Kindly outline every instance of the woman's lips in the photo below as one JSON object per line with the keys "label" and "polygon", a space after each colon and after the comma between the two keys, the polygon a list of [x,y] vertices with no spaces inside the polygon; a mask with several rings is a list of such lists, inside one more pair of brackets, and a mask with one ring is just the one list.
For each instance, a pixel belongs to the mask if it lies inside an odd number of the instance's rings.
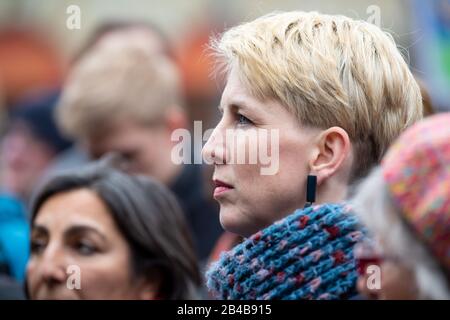
{"label": "woman's lips", "polygon": [[215,198],[233,189],[234,188],[230,185],[222,181],[218,180],[214,179],[216,180],[213,180],[215,187],[213,197]]}

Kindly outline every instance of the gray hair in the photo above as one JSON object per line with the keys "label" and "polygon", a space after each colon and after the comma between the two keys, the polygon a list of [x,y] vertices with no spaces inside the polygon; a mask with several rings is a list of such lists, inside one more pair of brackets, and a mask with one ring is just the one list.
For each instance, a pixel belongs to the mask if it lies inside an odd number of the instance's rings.
{"label": "gray hair", "polygon": [[393,202],[383,177],[381,168],[377,167],[371,173],[357,188],[357,191],[350,202],[353,207],[355,212],[372,233],[383,240],[384,245],[384,249],[389,248],[389,253],[396,256],[407,266],[411,268],[415,275],[419,298],[424,299],[450,299],[450,289],[445,276],[436,260],[425,245],[415,236],[410,227],[401,216],[400,209]]}

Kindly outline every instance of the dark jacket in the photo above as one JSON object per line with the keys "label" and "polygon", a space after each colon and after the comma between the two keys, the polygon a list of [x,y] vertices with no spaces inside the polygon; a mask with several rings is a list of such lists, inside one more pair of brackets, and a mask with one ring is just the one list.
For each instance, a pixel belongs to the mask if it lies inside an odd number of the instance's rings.
{"label": "dark jacket", "polygon": [[211,196],[209,199],[204,192],[202,176],[202,166],[191,164],[185,165],[181,173],[171,187],[171,189],[175,194],[180,202],[193,237],[197,255],[201,261],[206,261],[216,242],[223,231],[219,219],[219,208]]}

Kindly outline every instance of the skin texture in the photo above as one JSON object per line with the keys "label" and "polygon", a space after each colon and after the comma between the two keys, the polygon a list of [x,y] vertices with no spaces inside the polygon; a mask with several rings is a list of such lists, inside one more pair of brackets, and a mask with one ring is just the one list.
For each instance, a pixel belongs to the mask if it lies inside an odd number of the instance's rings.
{"label": "skin texture", "polygon": [[412,300],[418,298],[414,275],[411,269],[401,261],[385,241],[381,238],[377,237],[377,244],[374,256],[382,257],[378,262],[380,278],[380,288],[372,288],[368,284],[372,283],[369,277],[372,275],[367,272],[359,277],[357,283],[357,288],[360,294],[369,299],[384,300]]}
{"label": "skin texture", "polygon": [[174,114],[169,114],[165,121],[160,125],[151,126],[141,124],[131,119],[123,118],[111,121],[107,126],[98,132],[89,136],[85,141],[89,154],[94,158],[98,158],[109,152],[115,152],[122,156],[126,161],[126,165],[130,173],[138,173],[153,177],[165,184],[171,184],[181,170],[181,166],[174,164],[170,158],[173,145],[171,138],[172,129],[176,128],[182,121],[181,116]]}
{"label": "skin texture", "polygon": [[408,300],[417,299],[417,289],[416,289],[414,276],[410,269],[398,262],[386,260],[380,264],[381,276],[380,289],[371,289],[366,285],[368,280],[369,275],[360,276],[357,283],[357,288],[360,293],[368,299],[385,300]]}
{"label": "skin texture", "polygon": [[[115,223],[108,209],[100,198],[93,191],[85,189],[64,192],[54,195],[45,201],[38,212],[32,228],[32,254],[27,269],[27,283],[31,299],[151,299],[155,297],[155,291],[157,284],[139,279],[133,274],[131,266],[131,252],[127,242]],[[67,285],[69,278],[73,273],[67,272],[70,265],[75,265],[79,267],[81,279],[81,289],[69,289]]]}
{"label": "skin texture", "polygon": [[45,143],[33,135],[29,129],[24,125],[16,125],[4,138],[2,146],[3,164],[4,171],[3,176],[3,185],[7,191],[27,199],[31,193],[34,187],[41,177],[55,156],[55,152]]}

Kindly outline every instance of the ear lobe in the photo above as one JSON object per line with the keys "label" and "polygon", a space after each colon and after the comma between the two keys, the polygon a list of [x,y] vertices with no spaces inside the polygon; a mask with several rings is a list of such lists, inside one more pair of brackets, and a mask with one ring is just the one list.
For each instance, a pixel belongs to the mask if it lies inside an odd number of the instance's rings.
{"label": "ear lobe", "polygon": [[310,162],[311,173],[317,175],[317,184],[320,185],[327,179],[332,176],[341,169],[350,151],[351,141],[346,131],[339,127],[331,127],[320,134],[317,144],[317,153],[313,159]]}

